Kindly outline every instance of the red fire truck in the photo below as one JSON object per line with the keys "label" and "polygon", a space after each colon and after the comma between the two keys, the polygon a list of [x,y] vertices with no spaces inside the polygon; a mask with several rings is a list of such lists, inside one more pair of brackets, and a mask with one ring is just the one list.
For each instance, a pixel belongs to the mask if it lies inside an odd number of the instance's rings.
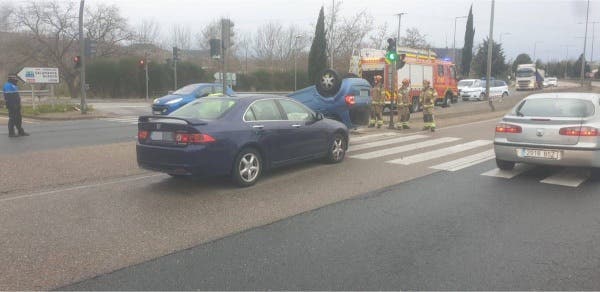
{"label": "red fire truck", "polygon": [[[372,84],[376,75],[381,75],[384,79],[384,88],[391,88],[398,87],[404,79],[410,79],[412,102],[411,112],[415,112],[422,109],[422,105],[419,104],[419,98],[422,88],[424,80],[430,80],[432,87],[438,92],[438,100],[436,104],[445,107],[450,106],[451,103],[458,101],[458,92],[455,65],[449,61],[438,59],[434,52],[426,50],[417,50],[399,46],[398,51],[399,58],[404,61],[404,65],[397,70],[397,74],[393,74],[389,71],[392,66],[386,63],[385,56],[386,51],[374,49],[364,49],[360,50],[359,55],[352,56],[349,72],[367,80]],[[386,101],[387,107],[392,108],[390,101]],[[390,76],[396,76],[395,80],[391,80]]]}

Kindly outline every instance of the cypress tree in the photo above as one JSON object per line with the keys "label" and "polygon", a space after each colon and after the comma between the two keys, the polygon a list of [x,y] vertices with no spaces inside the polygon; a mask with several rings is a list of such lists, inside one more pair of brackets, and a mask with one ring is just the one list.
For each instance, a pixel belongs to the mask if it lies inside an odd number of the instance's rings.
{"label": "cypress tree", "polygon": [[324,18],[324,9],[325,8],[321,7],[318,18],[315,33],[309,54],[308,67],[308,77],[310,82],[316,82],[318,76],[321,72],[327,68],[328,61],[327,60],[327,49]]}
{"label": "cypress tree", "polygon": [[473,21],[472,4],[469,11],[464,40],[464,45],[462,50],[462,54],[461,75],[464,76],[469,76],[470,71],[471,67],[471,63],[473,58],[473,43],[475,32]]}

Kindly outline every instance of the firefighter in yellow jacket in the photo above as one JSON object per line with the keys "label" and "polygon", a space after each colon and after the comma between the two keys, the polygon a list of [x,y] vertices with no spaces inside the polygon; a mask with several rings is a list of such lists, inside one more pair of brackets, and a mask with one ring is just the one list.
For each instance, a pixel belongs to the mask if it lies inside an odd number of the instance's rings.
{"label": "firefighter in yellow jacket", "polygon": [[423,130],[429,130],[434,133],[436,126],[434,118],[434,110],[435,102],[438,96],[436,91],[430,85],[430,80],[423,80],[423,88],[420,97],[420,102],[423,107],[423,114],[424,126]]}
{"label": "firefighter in yellow jacket", "polygon": [[377,126],[377,128],[381,128],[383,124],[383,109],[385,101],[384,91],[382,83],[382,76],[378,75],[374,77],[374,85],[371,94],[372,101],[371,106],[370,120],[369,127]]}
{"label": "firefighter in yellow jacket", "polygon": [[398,90],[397,107],[399,118],[399,120],[395,127],[398,129],[410,129],[409,125],[411,100],[410,97],[410,81],[407,79],[403,79],[401,88]]}

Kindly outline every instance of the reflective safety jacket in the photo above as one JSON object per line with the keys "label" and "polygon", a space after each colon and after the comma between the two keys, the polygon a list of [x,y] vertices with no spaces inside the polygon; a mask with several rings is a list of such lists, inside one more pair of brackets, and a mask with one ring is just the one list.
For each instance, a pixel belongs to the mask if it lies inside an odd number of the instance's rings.
{"label": "reflective safety jacket", "polygon": [[379,84],[374,86],[371,92],[372,104],[378,105],[382,105],[385,103],[385,99],[384,92],[383,88],[381,84]]}
{"label": "reflective safety jacket", "polygon": [[407,86],[406,88],[401,87],[398,92],[398,96],[397,105],[401,107],[405,106],[409,106],[411,105],[410,94],[410,90]]}
{"label": "reflective safety jacket", "polygon": [[433,88],[429,87],[430,88],[423,89],[420,96],[420,102],[423,106],[423,111],[428,114],[432,114],[434,109],[436,98],[437,100],[437,93]]}

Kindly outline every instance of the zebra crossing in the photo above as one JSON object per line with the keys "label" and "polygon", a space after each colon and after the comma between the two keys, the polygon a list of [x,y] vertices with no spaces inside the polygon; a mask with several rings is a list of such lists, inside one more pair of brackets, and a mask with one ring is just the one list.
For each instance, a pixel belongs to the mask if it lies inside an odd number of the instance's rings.
{"label": "zebra crossing", "polygon": [[121,116],[123,117],[113,118],[103,118],[99,120],[114,122],[123,123],[133,125],[137,125],[138,123],[138,116]]}
{"label": "zebra crossing", "polygon": [[[489,140],[482,140],[466,141],[467,139],[455,137],[434,137],[418,134],[409,135],[397,133],[380,133],[370,135],[360,136],[355,138],[351,137],[348,152],[348,158],[362,160],[376,160],[383,163],[400,167],[408,167],[416,165],[424,165],[428,168],[443,171],[453,172],[477,165],[495,159],[495,154],[492,147],[493,141]],[[539,181],[539,183],[576,188],[590,179],[590,173],[587,169],[564,168]],[[492,177],[509,180],[529,171],[534,170],[536,166],[524,164],[517,164],[513,170],[508,171],[495,168],[480,174],[481,176]],[[445,157],[450,157],[448,161],[441,162]]]}

